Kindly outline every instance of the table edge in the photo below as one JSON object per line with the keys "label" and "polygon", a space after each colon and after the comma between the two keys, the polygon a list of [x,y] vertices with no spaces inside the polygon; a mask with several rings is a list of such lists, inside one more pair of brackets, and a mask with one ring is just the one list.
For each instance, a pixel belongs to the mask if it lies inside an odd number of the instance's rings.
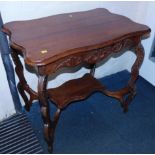
{"label": "table edge", "polygon": [[[122,36],[115,38],[112,39],[105,42],[100,43],[92,45],[82,47],[78,48],[76,48],[64,51],[61,55],[56,55],[50,58],[44,59],[44,61],[34,61],[30,59],[26,55],[26,49],[22,46],[12,40],[11,35],[11,34],[10,30],[5,27],[5,24],[2,28],[2,31],[8,35],[9,36],[10,46],[12,48],[15,50],[21,51],[20,52],[20,53],[23,57],[26,64],[33,67],[37,67],[47,65],[53,63],[58,60],[71,55],[80,53],[85,52],[91,50],[95,50],[99,48],[103,48],[112,44],[116,42],[121,41],[125,39],[127,39],[131,37],[138,37],[142,39],[144,38],[142,37],[148,36],[150,34],[151,30],[147,25],[140,24],[141,25],[145,26],[144,27],[144,30],[141,30],[126,34]],[[132,21],[130,18],[129,18],[122,15],[118,15],[121,16],[122,16],[135,23],[137,22]],[[115,14],[104,8],[97,8],[100,9],[104,9],[104,10],[109,12],[110,13]],[[38,19],[33,19],[35,20],[42,19],[40,18],[36,18]],[[61,13],[64,14],[71,14],[69,13]],[[78,12],[82,12],[84,11],[80,11]],[[87,10],[90,11],[92,10]],[[60,15],[62,14],[57,14]],[[53,15],[56,16],[58,15]],[[46,16],[49,17],[51,16]],[[16,22],[18,21],[13,21]],[[11,23],[13,22],[8,22]],[[94,8],[93,10],[95,10]],[[77,13],[76,11],[75,13]],[[29,19],[28,21],[30,21]]]}

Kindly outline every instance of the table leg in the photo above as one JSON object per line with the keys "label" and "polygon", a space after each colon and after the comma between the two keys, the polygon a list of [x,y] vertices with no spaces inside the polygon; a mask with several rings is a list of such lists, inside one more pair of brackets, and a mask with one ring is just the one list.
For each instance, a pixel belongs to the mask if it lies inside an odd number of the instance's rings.
{"label": "table leg", "polygon": [[131,77],[128,83],[129,90],[129,94],[127,98],[125,100],[124,98],[123,104],[124,108],[124,112],[128,111],[128,105],[131,101],[134,96],[135,96],[136,92],[136,88],[135,84],[137,79],[138,79],[139,74],[139,70],[144,58],[144,49],[141,43],[139,43],[138,46],[135,47],[134,51],[137,57],[136,60],[131,69]]}
{"label": "table leg", "polygon": [[41,112],[44,124],[44,133],[45,139],[47,142],[48,146],[48,150],[51,151],[52,149],[52,145],[51,130],[51,124],[50,115],[49,104],[46,90],[47,80],[48,76],[39,76],[38,81],[38,96],[41,108]]}
{"label": "table leg", "polygon": [[[27,82],[24,76],[23,66],[19,58],[17,53],[12,48],[12,52],[11,55],[15,65],[15,70],[19,79],[19,82],[17,86],[18,88],[18,90],[22,97],[25,103],[25,108],[28,112],[30,110],[30,106],[32,105],[33,100],[37,100],[38,98],[38,96],[36,92],[31,89],[27,83]],[[29,96],[29,100],[25,92],[25,91],[29,94],[30,98]]]}
{"label": "table leg", "polygon": [[92,64],[90,65],[91,71],[90,69],[90,74],[94,77],[96,66],[96,64]]}
{"label": "table leg", "polygon": [[57,109],[57,110],[54,115],[53,122],[50,118],[50,110],[49,105],[47,92],[46,88],[47,84],[47,80],[48,76],[39,76],[38,85],[38,95],[41,108],[41,112],[44,124],[44,133],[45,139],[48,145],[48,151],[50,152],[54,151],[53,150],[54,134],[56,126],[58,122],[60,116],[61,110],[62,109]]}
{"label": "table leg", "polygon": [[131,77],[129,81],[127,86],[117,91],[110,91],[104,87],[105,88],[101,91],[108,96],[114,97],[115,98],[119,100],[121,104],[121,105],[123,108],[124,112],[127,112],[128,110],[128,106],[129,104],[132,100],[136,93],[136,86],[135,84],[137,79],[139,75],[139,70],[144,58],[144,49],[141,43],[139,43],[134,49],[134,51],[137,57],[132,67],[131,72]]}

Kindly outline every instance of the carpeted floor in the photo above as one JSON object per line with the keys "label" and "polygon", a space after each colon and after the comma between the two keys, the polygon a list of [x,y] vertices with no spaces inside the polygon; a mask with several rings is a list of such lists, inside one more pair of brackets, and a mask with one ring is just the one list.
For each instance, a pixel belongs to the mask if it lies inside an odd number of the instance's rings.
{"label": "carpeted floor", "polygon": [[[128,113],[124,114],[120,105],[118,101],[112,98],[103,95],[99,93],[95,93],[86,100],[72,104],[65,110],[63,111],[56,129],[54,147],[53,153],[105,153],[109,154],[118,153],[155,153],[155,88],[147,82],[147,81],[140,77],[137,82],[137,95],[132,102],[129,107]],[[27,113],[32,123],[34,129],[41,143],[44,148],[44,152],[47,153],[46,144],[43,138],[43,126],[39,110],[39,105],[37,103],[32,106],[31,111]],[[112,89],[120,88],[126,84],[130,74],[126,71],[124,71],[101,79],[99,80]],[[55,108],[51,103],[51,115],[53,115]]]}

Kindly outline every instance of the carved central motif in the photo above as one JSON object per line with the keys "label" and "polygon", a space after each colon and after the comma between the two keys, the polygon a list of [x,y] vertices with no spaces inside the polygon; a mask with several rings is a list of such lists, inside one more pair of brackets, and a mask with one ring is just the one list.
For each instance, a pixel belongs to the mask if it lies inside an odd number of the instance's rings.
{"label": "carved central motif", "polygon": [[49,67],[47,71],[46,69],[46,73],[56,72],[59,68],[66,67],[74,67],[81,64],[97,64],[95,63],[99,62],[107,57],[112,54],[120,52],[125,49],[131,49],[133,47],[134,43],[134,38],[129,38],[124,40],[118,41],[112,45],[107,46],[102,48],[96,49],[89,51],[72,55],[61,59],[58,61],[51,64],[50,69]]}

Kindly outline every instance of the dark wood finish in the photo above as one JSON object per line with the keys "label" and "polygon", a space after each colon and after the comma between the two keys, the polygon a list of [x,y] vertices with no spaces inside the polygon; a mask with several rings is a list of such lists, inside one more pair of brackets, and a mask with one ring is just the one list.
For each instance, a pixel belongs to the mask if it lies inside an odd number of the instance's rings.
{"label": "dark wood finish", "polygon": [[[16,72],[19,78],[18,89],[25,102],[27,110],[29,110],[33,100],[38,99],[40,102],[42,116],[44,123],[44,128],[45,138],[51,151],[52,147],[56,125],[60,116],[61,110],[74,101],[84,99],[94,92],[99,91],[108,96],[114,97],[119,100],[125,113],[128,109],[128,106],[134,96],[135,96],[136,92],[135,84],[139,74],[139,69],[143,61],[144,55],[144,50],[141,44],[141,40],[150,33],[150,28],[144,25],[138,24],[123,16],[110,13],[108,10],[100,8],[88,11],[82,12],[64,14],[27,21],[18,21],[5,24],[3,30],[10,38],[10,45],[12,49],[12,55],[16,68]],[[111,91],[97,81],[94,77],[96,63],[116,53],[124,52],[128,50],[133,51],[137,57],[135,62],[131,70],[131,77],[127,86],[116,91]],[[86,74],[81,78],[69,81],[57,88],[49,89],[46,88],[48,76],[63,67],[74,67],[79,65],[80,66],[86,65],[90,67],[90,74]],[[26,64],[34,69],[38,76],[38,91],[36,92],[29,87],[25,79],[23,72],[23,67],[18,56],[23,56]],[[51,120],[49,110],[49,104],[48,99],[52,100],[58,108],[56,112],[53,120]],[[30,95],[30,100],[26,95],[25,91]]]}
{"label": "dark wood finish", "polygon": [[94,10],[82,12],[62,14],[34,20],[16,22],[12,22],[4,25],[5,29],[7,33],[11,38],[11,47],[20,49],[22,55],[24,55],[25,62],[29,65],[34,65],[32,66],[41,65],[46,65],[66,56],[73,54],[86,52],[88,50],[96,49],[101,48],[118,40],[122,38],[124,39],[130,36],[141,36],[149,32],[150,30],[147,26],[136,23],[125,17],[111,13],[105,9],[94,9]]}
{"label": "dark wood finish", "polygon": [[[13,59],[13,60],[15,64],[15,69],[17,76],[18,74],[19,81],[17,86],[20,94],[21,94],[22,97],[25,103],[25,107],[27,111],[29,111],[33,101],[38,99],[38,94],[30,88],[24,76],[23,70],[23,66],[18,56],[18,53],[14,51],[13,50],[11,54]],[[29,96],[29,100],[25,92],[25,91],[29,94],[30,98]]]}
{"label": "dark wood finish", "polygon": [[74,67],[82,64],[83,65],[87,64],[88,65],[93,65],[108,57],[110,55],[121,52],[122,51],[126,51],[129,49],[131,49],[137,45],[137,41],[141,41],[139,39],[139,37],[130,37],[126,39],[122,39],[118,41],[115,42],[115,40],[113,43],[102,48],[95,49],[80,53],[76,54],[72,54],[63,58],[62,58],[58,60],[53,63],[51,63],[47,65],[39,66],[38,69],[39,74],[44,75],[44,74],[48,75],[55,72],[61,68],[64,67]]}
{"label": "dark wood finish", "polygon": [[99,81],[94,78],[89,74],[85,74],[82,78],[71,80],[65,83],[57,88],[49,89],[48,91],[49,97],[56,105],[59,109],[63,109],[64,108],[70,103],[74,101],[78,101],[84,99],[89,96],[92,92],[97,91],[103,91],[104,87],[99,83]]}
{"label": "dark wood finish", "polygon": [[[40,103],[42,116],[44,124],[44,132],[45,140],[47,141],[48,145],[48,147],[50,147],[52,143],[51,132],[50,133],[51,127],[50,113],[49,110],[49,102],[47,100],[47,95],[46,91],[47,79],[49,77],[45,76],[39,76],[38,79],[38,98]],[[50,148],[49,149],[50,151]]]}

